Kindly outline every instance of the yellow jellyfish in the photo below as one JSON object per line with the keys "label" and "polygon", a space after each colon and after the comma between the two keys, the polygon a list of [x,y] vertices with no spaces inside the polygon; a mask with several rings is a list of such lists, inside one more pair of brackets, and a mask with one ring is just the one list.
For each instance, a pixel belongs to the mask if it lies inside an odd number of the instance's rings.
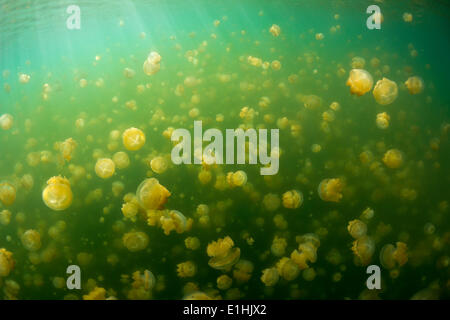
{"label": "yellow jellyfish", "polygon": [[281,62],[277,60],[275,60],[271,62],[271,68],[276,71],[280,70],[281,68]]}
{"label": "yellow jellyfish", "polygon": [[187,249],[193,250],[197,250],[200,246],[200,240],[196,237],[187,237],[184,242]]}
{"label": "yellow jellyfish", "polygon": [[281,28],[278,25],[274,24],[270,27],[269,31],[274,37],[278,37],[279,36],[281,32]]}
{"label": "yellow jellyfish", "polygon": [[130,160],[128,154],[120,151],[114,154],[112,160],[114,161],[115,165],[118,169],[123,169],[127,168],[130,164]]}
{"label": "yellow jellyfish", "polygon": [[168,211],[160,217],[160,221],[161,227],[166,235],[169,235],[172,230],[174,230],[178,233],[182,233],[190,229],[192,223],[192,219],[188,219],[180,212],[176,210],[172,210]]}
{"label": "yellow jellyfish", "polygon": [[314,242],[314,240],[308,240],[299,244],[298,251],[297,249],[292,252],[290,256],[291,260],[296,263],[300,270],[303,270],[309,267],[308,263],[312,263],[316,262],[317,256],[317,249],[319,245],[318,243]]}
{"label": "yellow jellyfish", "polygon": [[195,264],[191,261],[187,261],[185,262],[179,263],[177,266],[177,273],[178,277],[183,278],[191,277],[195,276],[197,269]]}
{"label": "yellow jellyfish", "polygon": [[400,267],[404,265],[408,260],[407,245],[402,242],[397,242],[395,248],[393,244],[388,244],[383,247],[380,252],[380,261],[383,267],[387,269],[392,269],[396,267],[396,266]]}
{"label": "yellow jellyfish", "polygon": [[367,265],[370,261],[375,250],[375,244],[373,240],[369,237],[367,235],[357,239],[353,242],[352,250],[356,257],[357,256],[360,260],[360,261],[363,265]]}
{"label": "yellow jellyfish", "polygon": [[206,294],[206,293],[198,291],[191,293],[187,295],[182,299],[184,300],[213,300],[213,298]]}
{"label": "yellow jellyfish", "polygon": [[398,88],[396,83],[386,78],[382,78],[381,80],[378,80],[373,90],[373,95],[377,103],[381,104],[382,105],[387,105],[393,103],[396,99],[398,95]]}
{"label": "yellow jellyfish", "polygon": [[283,205],[285,208],[294,209],[298,208],[302,205],[303,201],[303,193],[297,190],[291,190],[286,192],[282,195],[282,201]]}
{"label": "yellow jellyfish", "polygon": [[0,202],[1,202],[6,206],[10,206],[15,202],[16,196],[16,189],[11,183],[4,181],[0,183]]}
{"label": "yellow jellyfish", "polygon": [[6,248],[0,248],[0,278],[3,277],[7,277],[14,268],[15,264],[15,262],[12,256],[13,254],[5,249]]}
{"label": "yellow jellyfish", "polygon": [[369,72],[363,69],[352,69],[350,72],[349,77],[346,83],[346,85],[350,87],[350,93],[359,96],[361,96],[370,91],[373,85],[373,79]]}
{"label": "yellow jellyfish", "polygon": [[227,235],[225,238],[214,241],[207,246],[207,254],[211,258],[208,263],[210,267],[218,270],[229,271],[234,264],[239,260],[240,256],[240,249],[234,246],[233,240]]}
{"label": "yellow jellyfish", "polygon": [[335,178],[331,179],[326,179],[322,180],[318,187],[318,193],[321,199],[325,201],[335,202],[339,202],[342,198],[342,193],[343,185],[342,181],[338,178]]}
{"label": "yellow jellyfish", "polygon": [[315,35],[315,39],[318,40],[323,40],[325,36],[324,35],[323,33],[316,33]]}
{"label": "yellow jellyfish", "polygon": [[239,283],[241,283],[249,281],[251,277],[251,275],[254,269],[254,266],[252,262],[248,260],[246,260],[240,259],[234,266],[233,274],[233,278]]}
{"label": "yellow jellyfish", "polygon": [[284,257],[276,264],[276,267],[279,275],[284,279],[288,281],[291,281],[297,278],[298,274],[299,276],[300,269],[296,263],[292,260],[290,258]]}
{"label": "yellow jellyfish", "polygon": [[269,287],[274,286],[278,283],[279,277],[279,273],[277,269],[278,268],[273,267],[271,268],[267,268],[262,271],[261,281],[263,282],[265,286]]}
{"label": "yellow jellyfish", "polygon": [[13,116],[9,114],[2,114],[4,115],[0,116],[0,127],[4,130],[9,130],[12,126],[14,121],[13,120]]}
{"label": "yellow jellyfish", "polygon": [[11,212],[8,210],[3,210],[1,211],[0,212],[0,224],[4,225],[6,226],[7,224],[8,226],[11,221]]}
{"label": "yellow jellyfish", "polygon": [[218,277],[216,281],[217,285],[217,288],[221,290],[226,290],[230,288],[232,284],[232,278],[227,275],[222,275]]}
{"label": "yellow jellyfish", "polygon": [[139,129],[132,127],[133,128],[126,129],[123,133],[122,137],[123,139],[123,143],[126,149],[132,151],[136,151],[142,148],[145,143],[146,140],[144,132]]}
{"label": "yellow jellyfish", "polygon": [[280,201],[281,203],[279,196],[276,194],[270,193],[266,195],[265,195],[262,202],[265,209],[269,211],[274,211],[278,209],[280,205]]}
{"label": "yellow jellyfish", "polygon": [[278,257],[280,257],[284,255],[286,247],[287,247],[287,242],[285,238],[280,238],[276,236],[275,237],[271,246],[271,250],[272,254]]}
{"label": "yellow jellyfish", "polygon": [[351,221],[350,221],[347,227],[347,229],[349,233],[354,239],[358,239],[366,235],[367,231],[367,226],[363,221],[356,219]]}
{"label": "yellow jellyfish", "polygon": [[228,182],[230,186],[235,187],[235,186],[239,187],[245,185],[247,181],[247,175],[244,171],[240,170],[233,173],[232,172],[228,173],[227,178],[227,182]]}
{"label": "yellow jellyfish", "polygon": [[149,242],[149,238],[146,233],[142,232],[130,231],[132,232],[125,233],[123,236],[122,240],[125,247],[131,252],[135,252],[143,250],[147,247]]}
{"label": "yellow jellyfish", "polygon": [[72,138],[69,138],[60,144],[60,151],[62,156],[66,161],[70,161],[72,159],[73,153],[75,149],[77,144],[76,143]]}
{"label": "yellow jellyfish", "polygon": [[21,237],[21,241],[23,245],[27,250],[32,251],[36,251],[40,249],[41,247],[41,237],[39,232],[35,230],[31,229],[24,232]]}
{"label": "yellow jellyfish", "polygon": [[413,18],[413,15],[411,13],[405,12],[402,17],[404,21],[405,22],[409,23],[412,22]]}
{"label": "yellow jellyfish", "polygon": [[365,65],[365,59],[357,56],[352,58],[352,62],[351,63],[352,69],[363,69]]}
{"label": "yellow jellyfish", "polygon": [[160,174],[164,173],[167,169],[169,164],[168,163],[167,159],[161,156],[160,156],[153,158],[150,162],[150,166],[153,171],[158,174]]}
{"label": "yellow jellyfish", "polygon": [[390,168],[395,169],[401,167],[403,163],[403,153],[397,149],[389,149],[384,155],[382,160],[385,165]]}
{"label": "yellow jellyfish", "polygon": [[385,112],[377,114],[376,119],[376,124],[378,128],[383,129],[387,129],[389,125],[390,116]]}
{"label": "yellow jellyfish", "polygon": [[162,206],[166,203],[168,198],[172,194],[163,186],[162,186],[156,178],[150,178],[143,181],[139,186],[136,193],[136,196],[140,205],[147,210],[158,209],[162,208]]}
{"label": "yellow jellyfish", "polygon": [[56,176],[51,178],[47,181],[47,187],[43,190],[42,197],[44,202],[47,206],[53,210],[58,211],[64,210],[68,208],[72,203],[73,199],[73,195],[70,187],[70,183],[67,179],[60,176]]}
{"label": "yellow jellyfish", "polygon": [[115,172],[115,165],[114,161],[108,158],[102,158],[97,160],[95,167],[95,171],[97,176],[103,179],[106,179],[112,177]]}
{"label": "yellow jellyfish", "polygon": [[132,202],[127,202],[123,204],[121,210],[125,218],[127,218],[134,222],[135,220],[136,222],[136,216],[138,213],[139,209],[138,205]]}
{"label": "yellow jellyfish", "polygon": [[104,288],[96,287],[93,290],[86,295],[83,295],[83,300],[106,300],[106,291]]}
{"label": "yellow jellyfish", "polygon": [[143,69],[145,74],[149,76],[152,75],[156,74],[160,69],[160,65],[161,57],[157,52],[153,51],[152,50],[148,56],[143,65]]}
{"label": "yellow jellyfish", "polygon": [[127,68],[124,69],[123,73],[126,78],[130,78],[130,79],[134,77],[136,72],[132,69],[127,67]]}
{"label": "yellow jellyfish", "polygon": [[28,83],[31,77],[29,77],[31,76],[23,73],[20,73],[19,76],[19,82],[23,84]]}
{"label": "yellow jellyfish", "polygon": [[412,76],[414,77],[409,77],[405,83],[406,86],[410,94],[418,94],[422,92],[424,88],[424,84],[423,79],[417,76]]}

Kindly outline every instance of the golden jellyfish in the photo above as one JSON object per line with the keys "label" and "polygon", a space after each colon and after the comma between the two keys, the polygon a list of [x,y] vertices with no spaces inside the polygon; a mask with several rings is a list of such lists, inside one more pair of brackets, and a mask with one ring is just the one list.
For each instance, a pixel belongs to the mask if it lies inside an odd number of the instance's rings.
{"label": "golden jellyfish", "polygon": [[159,209],[166,203],[168,198],[172,194],[163,186],[162,186],[156,178],[150,178],[143,181],[139,186],[137,190],[136,195],[138,201],[141,206],[146,210]]}
{"label": "golden jellyfish", "polygon": [[251,277],[251,275],[254,269],[254,266],[252,262],[248,260],[246,260],[240,259],[234,266],[233,274],[233,278],[237,280],[237,282],[241,283],[249,281]]}
{"label": "golden jellyfish", "polygon": [[373,95],[377,103],[381,104],[382,105],[387,105],[393,103],[396,99],[398,95],[398,88],[396,83],[386,78],[382,78],[381,80],[378,80],[373,90]]}
{"label": "golden jellyfish", "polygon": [[72,157],[77,144],[76,143],[72,138],[69,138],[60,144],[60,151],[62,156],[66,161],[70,161]]}
{"label": "golden jellyfish", "polygon": [[271,62],[271,68],[276,71],[280,70],[281,68],[281,62],[277,60],[275,60]]}
{"label": "golden jellyfish", "polygon": [[234,264],[236,264],[240,257],[240,249],[234,246],[233,240],[227,235],[225,238],[214,241],[207,246],[207,254],[211,258],[208,263],[210,267],[218,270],[229,271]]}
{"label": "golden jellyfish", "polygon": [[239,187],[245,185],[247,181],[247,175],[244,171],[240,170],[233,173],[232,172],[228,173],[227,177],[227,181],[231,187]]}
{"label": "golden jellyfish", "polygon": [[196,237],[187,237],[184,242],[187,249],[193,250],[197,250],[200,246],[200,240]]}
{"label": "golden jellyfish", "polygon": [[380,252],[380,261],[383,267],[387,269],[392,269],[398,266],[399,267],[403,266],[408,260],[407,244],[401,242],[397,242],[395,246],[391,244],[388,244],[383,247]]}
{"label": "golden jellyfish", "polygon": [[0,248],[0,277],[7,277],[14,268],[15,264],[15,262],[12,256],[13,254],[9,251],[8,251],[4,248]]}
{"label": "golden jellyfish", "polygon": [[364,58],[360,57],[353,57],[351,63],[352,69],[363,69],[366,63]]}
{"label": "golden jellyfish", "polygon": [[31,229],[24,232],[21,237],[21,241],[23,245],[27,250],[32,251],[36,251],[40,249],[41,247],[41,237],[39,232],[35,230]]}
{"label": "golden jellyfish", "polygon": [[4,130],[9,130],[12,126],[14,121],[13,120],[13,116],[9,114],[2,114],[4,115],[0,116],[0,127]]}
{"label": "golden jellyfish", "polygon": [[126,129],[123,133],[122,137],[123,139],[123,143],[126,149],[132,151],[136,151],[142,148],[145,143],[146,140],[144,132],[139,129],[132,127],[133,128]]}
{"label": "golden jellyfish", "polygon": [[369,72],[363,69],[352,69],[349,74],[349,77],[346,83],[346,85],[350,87],[350,93],[359,96],[361,96],[370,91],[373,85],[373,79]]}
{"label": "golden jellyfish", "polygon": [[296,263],[292,260],[290,258],[284,257],[275,265],[280,276],[284,279],[288,281],[291,281],[297,278],[298,274],[299,276],[300,269]]}
{"label": "golden jellyfish", "polygon": [[[422,92],[424,88],[424,84],[423,79],[417,76],[412,76],[414,77],[409,77],[405,83],[406,86],[410,94],[418,94]],[[0,121],[1,123],[1,119]]]}
{"label": "golden jellyfish", "polygon": [[405,22],[409,23],[412,22],[413,18],[413,15],[410,13],[407,12],[403,13],[402,17],[404,21]]}
{"label": "golden jellyfish", "polygon": [[143,65],[143,69],[145,74],[149,76],[152,75],[156,74],[160,69],[160,65],[161,57],[157,52],[153,51],[152,50],[148,56]]}
{"label": "golden jellyfish", "polygon": [[114,161],[115,166],[119,169],[123,169],[127,168],[130,164],[130,160],[128,154],[124,152],[120,151],[121,152],[116,152],[113,156],[112,160]]}
{"label": "golden jellyfish", "polygon": [[143,232],[142,232],[130,231],[132,232],[125,233],[123,236],[122,240],[125,247],[131,252],[135,252],[143,250],[148,246],[149,242],[149,238],[147,234]]}
{"label": "golden jellyfish", "polygon": [[300,270],[303,270],[309,268],[309,267],[308,263],[312,263],[316,262],[317,256],[317,248],[320,245],[312,241],[306,241],[299,244],[298,251],[297,249],[292,252],[290,256],[291,260],[295,263],[296,263]]}
{"label": "golden jellyfish", "polygon": [[20,73],[19,76],[19,82],[23,84],[28,83],[31,77],[29,77],[31,76],[23,73]]}
{"label": "golden jellyfish", "polygon": [[206,294],[206,293],[198,291],[191,293],[187,295],[182,299],[184,300],[213,300],[213,298]]}
{"label": "golden jellyfish", "polygon": [[9,225],[9,224],[11,221],[11,215],[12,215],[10,211],[8,210],[4,210],[0,211],[0,224],[5,225],[3,226]]}
{"label": "golden jellyfish", "polygon": [[270,27],[269,31],[274,37],[278,37],[279,36],[281,32],[281,28],[278,25],[274,24]]}
{"label": "golden jellyfish", "polygon": [[16,189],[11,183],[4,181],[0,183],[0,202],[1,202],[6,206],[10,206],[15,202],[16,196]]}
{"label": "golden jellyfish", "polygon": [[34,180],[33,176],[29,174],[24,174],[20,180],[20,184],[24,189],[28,191],[32,189],[34,185]]}
{"label": "golden jellyfish", "polygon": [[323,33],[318,33],[315,35],[315,39],[318,40],[323,40],[325,36],[324,35]]}
{"label": "golden jellyfish", "polygon": [[280,238],[276,236],[275,237],[271,246],[271,251],[274,256],[280,257],[284,255],[286,247],[287,247],[287,242],[285,238]]}
{"label": "golden jellyfish", "polygon": [[106,300],[106,291],[104,288],[96,287],[86,295],[83,295],[83,300]]}
{"label": "golden jellyfish", "polygon": [[269,287],[274,286],[278,283],[279,279],[279,273],[277,269],[278,268],[273,267],[271,268],[267,268],[262,271],[261,281],[263,282],[265,286]]}
{"label": "golden jellyfish", "polygon": [[265,209],[269,211],[274,211],[278,209],[280,205],[281,200],[277,194],[270,193],[266,195],[265,195],[263,199],[262,203]]}
{"label": "golden jellyfish", "polygon": [[131,221],[135,221],[136,219],[136,217],[137,213],[138,215],[139,209],[138,205],[132,202],[127,202],[123,204],[121,210],[125,218],[127,218],[131,220]]}
{"label": "golden jellyfish", "polygon": [[232,278],[227,275],[222,275],[218,277],[216,281],[217,285],[217,288],[221,290],[226,290],[230,288],[232,284]]}
{"label": "golden jellyfish", "polygon": [[86,79],[83,78],[79,80],[79,84],[81,88],[85,88],[86,87],[88,83]]}
{"label": "golden jellyfish", "polygon": [[69,180],[60,176],[56,176],[51,178],[47,182],[47,187],[43,190],[42,197],[44,202],[47,206],[53,210],[58,211],[64,210],[68,208],[72,203],[73,199],[73,195],[71,189]]}
{"label": "golden jellyfish", "polygon": [[125,77],[130,79],[134,77],[136,72],[132,69],[127,67],[127,68],[124,69],[123,73]]}
{"label": "golden jellyfish", "polygon": [[97,176],[103,179],[105,179],[109,178],[114,175],[115,171],[115,165],[114,161],[108,158],[102,158],[97,160],[95,167],[95,171]]}
{"label": "golden jellyfish", "polygon": [[367,265],[370,261],[375,250],[375,245],[374,241],[367,235],[357,239],[353,242],[352,249],[353,253],[360,259],[360,261],[363,265]]}
{"label": "golden jellyfish", "polygon": [[401,167],[403,163],[403,153],[397,149],[389,149],[384,155],[382,160],[385,165],[389,168],[394,169]]}
{"label": "golden jellyfish", "polygon": [[291,190],[286,192],[282,195],[282,201],[283,205],[285,208],[294,209],[298,208],[302,205],[303,201],[303,193],[297,190]]}
{"label": "golden jellyfish", "polygon": [[335,178],[331,179],[326,179],[322,180],[318,187],[318,192],[319,196],[323,201],[338,202],[342,199],[343,195],[342,194],[343,185],[342,181],[338,178]]}
{"label": "golden jellyfish", "polygon": [[160,221],[161,227],[164,231],[165,235],[169,235],[172,230],[174,230],[178,233],[182,233],[191,228],[192,223],[192,219],[188,219],[180,212],[176,210],[170,210],[160,217]]}
{"label": "golden jellyfish", "polygon": [[347,227],[347,229],[349,233],[354,239],[358,239],[366,235],[367,231],[367,226],[363,221],[356,219],[351,221],[350,221]]}
{"label": "golden jellyfish", "polygon": [[385,112],[377,114],[376,119],[376,124],[378,128],[383,129],[387,129],[389,125],[390,116]]}
{"label": "golden jellyfish", "polygon": [[185,262],[179,263],[177,266],[177,273],[178,277],[182,278],[191,277],[195,276],[197,269],[195,264],[191,261],[187,261]]}
{"label": "golden jellyfish", "polygon": [[167,169],[169,164],[167,159],[161,156],[160,156],[153,158],[150,162],[150,166],[152,170],[153,171],[158,174],[160,174],[164,173]]}

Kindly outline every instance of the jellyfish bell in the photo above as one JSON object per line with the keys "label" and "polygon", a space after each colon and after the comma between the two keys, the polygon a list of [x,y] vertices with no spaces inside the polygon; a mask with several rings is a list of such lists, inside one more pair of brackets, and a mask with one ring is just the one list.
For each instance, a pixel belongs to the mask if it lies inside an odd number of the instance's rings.
{"label": "jellyfish bell", "polygon": [[166,203],[167,199],[171,194],[165,187],[161,185],[157,179],[153,178],[150,178],[143,181],[139,186],[136,193],[137,199],[140,205],[146,210],[159,209]]}
{"label": "jellyfish bell", "polygon": [[16,189],[14,185],[6,181],[2,181],[1,183],[0,181],[0,202],[4,204],[2,205],[9,206],[10,206],[15,202],[16,198]]}
{"label": "jellyfish bell", "polygon": [[378,128],[383,129],[387,129],[389,125],[390,116],[385,112],[377,114],[376,119],[376,124]]}
{"label": "jellyfish bell", "polygon": [[65,178],[58,176],[56,176],[51,178],[47,181],[47,185],[43,191],[42,196],[44,203],[51,209],[57,211],[61,211],[67,209],[72,203],[73,199],[73,195],[70,186],[70,182]]}
{"label": "jellyfish bell", "polygon": [[375,245],[374,241],[367,235],[357,239],[353,242],[352,250],[355,255],[360,259],[360,261],[363,265],[367,265],[370,261],[375,250]]}
{"label": "jellyfish bell", "polygon": [[387,105],[393,103],[396,99],[398,95],[398,89],[397,84],[393,81],[386,78],[382,78],[381,80],[378,80],[373,90],[373,95],[377,103],[383,105]]}
{"label": "jellyfish bell", "polygon": [[32,251],[36,251],[40,249],[41,247],[41,237],[38,231],[31,229],[24,232],[21,237],[21,241],[23,245],[27,250]]}
{"label": "jellyfish bell", "polygon": [[382,160],[385,165],[389,168],[393,169],[397,169],[403,165],[403,154],[400,150],[396,149],[389,149],[384,155]]}
{"label": "jellyfish bell", "polygon": [[0,277],[7,277],[14,268],[15,264],[15,262],[12,256],[13,254],[5,249],[6,248],[0,248]]}
{"label": "jellyfish bell", "polygon": [[208,265],[216,270],[229,271],[234,264],[236,264],[240,257],[240,249],[238,248],[231,248],[225,256],[217,256],[213,257],[208,261]]}
{"label": "jellyfish bell", "polygon": [[244,171],[240,170],[233,173],[231,178],[233,186],[242,186],[246,184],[247,180],[247,175]]}
{"label": "jellyfish bell", "polygon": [[261,281],[265,284],[265,286],[271,287],[277,284],[279,280],[279,273],[277,269],[278,268],[267,268],[262,271]]}
{"label": "jellyfish bell", "polygon": [[115,172],[115,165],[114,161],[108,158],[102,158],[97,160],[95,167],[95,171],[97,176],[103,179],[105,179],[109,178],[113,176]]}
{"label": "jellyfish bell", "polygon": [[114,161],[115,165],[118,169],[123,169],[127,168],[130,164],[130,160],[128,154],[124,152],[120,151],[114,154],[112,160]]}
{"label": "jellyfish bell", "polygon": [[163,173],[167,170],[168,166],[168,162],[166,158],[160,156],[153,158],[150,162],[150,166],[152,170],[153,171],[158,174],[162,174]]}
{"label": "jellyfish bell", "polygon": [[343,184],[340,179],[336,178],[332,179],[326,179],[322,180],[318,187],[318,192],[319,196],[323,201],[338,202],[343,198],[342,194]]}
{"label": "jellyfish bell", "polygon": [[291,190],[286,192],[282,195],[282,202],[284,207],[287,208],[294,209],[298,208],[302,205],[303,201],[303,193],[297,190]]}
{"label": "jellyfish bell", "polygon": [[143,66],[143,70],[145,74],[149,76],[152,75],[156,74],[160,69],[160,65],[161,57],[157,52],[153,51],[152,51],[144,62]]}
{"label": "jellyfish bell", "polygon": [[356,219],[351,221],[350,221],[347,227],[347,229],[349,233],[354,239],[358,239],[366,235],[367,231],[367,226],[363,221]]}
{"label": "jellyfish bell", "polygon": [[123,143],[126,149],[132,151],[136,151],[142,148],[145,143],[146,140],[144,132],[142,130],[132,127],[133,128],[126,129],[123,133],[122,137],[123,139]]}
{"label": "jellyfish bell", "polygon": [[4,114],[0,116],[0,127],[4,130],[8,130],[12,127],[14,120],[13,121],[13,116],[9,114]]}
{"label": "jellyfish bell", "polygon": [[352,69],[349,74],[349,78],[347,80],[346,85],[350,87],[350,93],[359,96],[361,96],[370,91],[373,85],[373,79],[369,72],[363,69]]}
{"label": "jellyfish bell", "polygon": [[393,256],[395,249],[394,245],[390,244],[385,244],[387,245],[383,246],[380,252],[379,258],[381,263],[383,267],[387,269],[391,269],[395,267],[395,261]]}
{"label": "jellyfish bell", "polygon": [[135,252],[143,250],[147,247],[149,242],[149,238],[148,235],[143,232],[137,232],[133,231],[131,232],[125,233],[122,239],[124,246],[131,252]]}
{"label": "jellyfish bell", "polygon": [[414,77],[409,77],[405,83],[405,85],[407,88],[410,94],[415,95],[413,94],[418,94],[422,92],[424,88],[424,84],[423,79],[417,76],[412,76]]}

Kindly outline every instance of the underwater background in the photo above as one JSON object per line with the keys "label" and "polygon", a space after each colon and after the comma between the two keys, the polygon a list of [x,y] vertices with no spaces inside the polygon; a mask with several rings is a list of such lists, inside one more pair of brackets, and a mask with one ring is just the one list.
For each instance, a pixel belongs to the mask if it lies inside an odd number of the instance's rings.
{"label": "underwater background", "polygon": [[[449,299],[450,287],[450,210],[449,93],[450,7],[448,1],[323,1],[216,0],[164,1],[46,1],[0,0],[0,202],[0,299],[207,299]],[[194,120],[202,120],[203,129],[279,129],[279,172],[274,175],[260,175],[261,164],[227,165],[173,164],[170,157],[174,143],[170,140],[173,130],[181,127],[193,132]],[[382,10],[381,29],[368,30],[366,8],[374,3]],[[81,267],[81,290],[69,290],[66,285],[68,265]],[[352,70],[365,70],[374,81],[369,89],[352,85]],[[381,289],[367,289],[368,265],[381,267]],[[145,143],[134,150],[123,139],[132,127],[145,135]],[[396,94],[385,88],[390,97],[377,96],[376,82],[385,78],[395,82]],[[80,7],[80,29],[68,29],[69,5]],[[54,186],[51,196],[68,201],[63,210],[53,208],[44,190]],[[148,195],[141,192],[141,183],[150,183]],[[102,168],[99,159],[112,159]],[[144,62],[154,69],[146,73]]]}

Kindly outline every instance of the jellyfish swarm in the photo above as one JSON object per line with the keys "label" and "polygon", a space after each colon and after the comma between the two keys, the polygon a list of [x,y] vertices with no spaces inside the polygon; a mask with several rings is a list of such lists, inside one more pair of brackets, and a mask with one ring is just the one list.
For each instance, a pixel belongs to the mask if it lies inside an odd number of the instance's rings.
{"label": "jellyfish swarm", "polygon": [[44,202],[51,210],[59,211],[67,209],[72,203],[73,199],[73,195],[70,186],[69,180],[60,176],[56,176],[51,178],[47,182],[47,187],[43,190],[42,197]]}
{"label": "jellyfish swarm", "polygon": [[352,69],[349,74],[349,78],[347,80],[346,85],[350,87],[350,93],[359,96],[361,96],[370,91],[373,85],[373,79],[369,72],[363,69]]}

